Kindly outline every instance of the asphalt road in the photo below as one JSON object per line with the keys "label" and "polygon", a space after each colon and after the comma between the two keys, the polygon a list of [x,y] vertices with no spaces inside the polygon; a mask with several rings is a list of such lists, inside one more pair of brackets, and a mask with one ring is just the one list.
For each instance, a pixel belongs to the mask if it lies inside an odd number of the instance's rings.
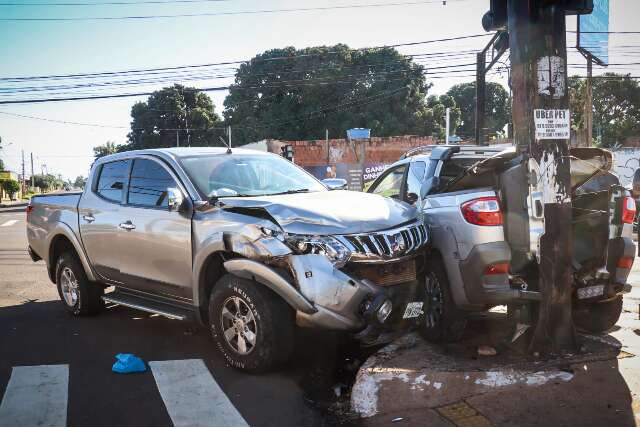
{"label": "asphalt road", "polygon": [[[215,349],[206,330],[196,328],[193,324],[163,318],[117,306],[111,307],[96,317],[74,318],[62,308],[55,286],[49,281],[43,261],[33,264],[26,251],[25,220],[24,213],[0,213],[0,396],[4,396],[3,405],[10,406],[12,401],[24,409],[36,395],[50,395],[47,401],[32,406],[47,407],[51,418],[55,418],[56,410],[67,404],[66,419],[69,426],[169,426],[187,412],[199,411],[203,417],[211,416],[211,407],[197,407],[198,396],[208,395],[230,411],[229,425],[242,425],[242,419],[253,426],[334,425],[336,418],[325,406],[330,403],[334,385],[341,380],[342,368],[351,346],[335,335],[302,333],[296,340],[297,348],[294,358],[281,372],[265,375],[248,375],[229,367]],[[126,375],[112,373],[111,368],[117,353],[133,353],[147,362],[168,362],[154,365],[145,373]],[[31,387],[28,375],[44,375],[46,392],[28,393],[20,386]],[[186,390],[196,390],[197,398],[181,403],[179,394]],[[32,373],[14,367],[44,365],[43,372]],[[25,426],[38,414],[28,413]],[[171,384],[181,379],[183,388]],[[198,371],[203,364],[210,373]],[[215,420],[214,425],[225,425],[222,420]],[[63,392],[68,381],[68,396]],[[184,367],[183,360],[193,360]],[[198,375],[188,369],[196,369]],[[4,425],[0,415],[0,427]]]}

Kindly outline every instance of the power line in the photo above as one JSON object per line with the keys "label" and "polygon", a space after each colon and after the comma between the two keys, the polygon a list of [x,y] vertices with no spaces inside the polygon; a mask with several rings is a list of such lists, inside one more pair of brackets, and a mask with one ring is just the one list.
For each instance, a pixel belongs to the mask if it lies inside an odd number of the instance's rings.
{"label": "power line", "polygon": [[169,4],[192,3],[213,3],[231,1],[229,0],[164,0],[166,1],[158,0],[142,0],[140,1],[103,1],[97,2],[75,3],[57,3],[59,2],[45,3],[21,2],[20,3],[12,2],[4,2],[0,3],[0,6],[81,6],[90,6],[113,5],[141,5],[152,4],[156,5]]}
{"label": "power line", "polygon": [[[324,6],[300,8],[267,9],[223,12],[206,12],[186,14],[158,15],[141,15],[109,17],[93,16],[95,17],[75,17],[31,18],[0,18],[0,21],[27,22],[37,21],[38,22],[47,21],[52,22],[91,21],[135,20],[165,19],[174,18],[184,18],[203,17],[226,16],[266,14],[282,13],[336,10],[370,8],[405,6],[431,4],[442,4],[442,0],[424,0],[420,1],[385,3],[356,4],[337,6]],[[448,0],[451,2],[461,2],[470,0]]]}

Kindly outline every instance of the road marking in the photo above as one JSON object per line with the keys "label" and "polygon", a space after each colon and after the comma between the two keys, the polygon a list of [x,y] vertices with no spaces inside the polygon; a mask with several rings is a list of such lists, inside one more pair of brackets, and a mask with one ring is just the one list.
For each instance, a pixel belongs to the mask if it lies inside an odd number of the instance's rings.
{"label": "road marking", "polygon": [[162,398],[175,427],[190,426],[209,426],[248,427],[247,423],[230,401],[211,375],[209,370],[201,359],[185,360],[154,361],[148,362]]}
{"label": "road marking", "polygon": [[67,423],[67,411],[69,366],[65,365],[49,365],[13,367],[11,376],[2,401],[0,405],[0,426],[28,426],[65,427]]}
{"label": "road marking", "polygon": [[21,220],[10,220],[0,225],[0,227],[7,227],[12,226],[20,221]]}

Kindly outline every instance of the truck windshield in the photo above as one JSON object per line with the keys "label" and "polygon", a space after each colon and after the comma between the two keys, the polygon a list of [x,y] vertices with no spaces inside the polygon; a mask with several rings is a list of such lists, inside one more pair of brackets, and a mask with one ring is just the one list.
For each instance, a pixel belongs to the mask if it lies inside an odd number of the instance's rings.
{"label": "truck windshield", "polygon": [[286,160],[275,155],[234,155],[223,154],[219,155],[184,157],[180,161],[183,167],[198,190],[203,196],[219,198],[223,197],[258,196],[304,192],[327,191],[326,187],[308,173]]}

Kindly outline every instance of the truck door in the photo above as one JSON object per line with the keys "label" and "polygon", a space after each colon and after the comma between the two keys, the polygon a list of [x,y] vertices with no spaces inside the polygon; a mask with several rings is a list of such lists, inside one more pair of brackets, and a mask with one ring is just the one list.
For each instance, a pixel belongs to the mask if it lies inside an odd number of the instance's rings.
{"label": "truck door", "polygon": [[169,189],[178,189],[184,196],[188,197],[178,178],[174,174],[164,163],[157,159],[147,156],[134,159],[131,171],[126,199],[120,211],[119,231],[120,235],[121,270],[124,286],[136,290],[175,297],[192,299],[192,257],[191,234],[191,214],[169,209]]}
{"label": "truck door", "polygon": [[79,205],[79,223],[81,238],[89,259],[97,273],[105,279],[120,282],[120,254],[118,246],[120,210],[125,191],[131,160],[121,160],[111,162],[98,166],[94,174],[96,177],[81,197]]}

